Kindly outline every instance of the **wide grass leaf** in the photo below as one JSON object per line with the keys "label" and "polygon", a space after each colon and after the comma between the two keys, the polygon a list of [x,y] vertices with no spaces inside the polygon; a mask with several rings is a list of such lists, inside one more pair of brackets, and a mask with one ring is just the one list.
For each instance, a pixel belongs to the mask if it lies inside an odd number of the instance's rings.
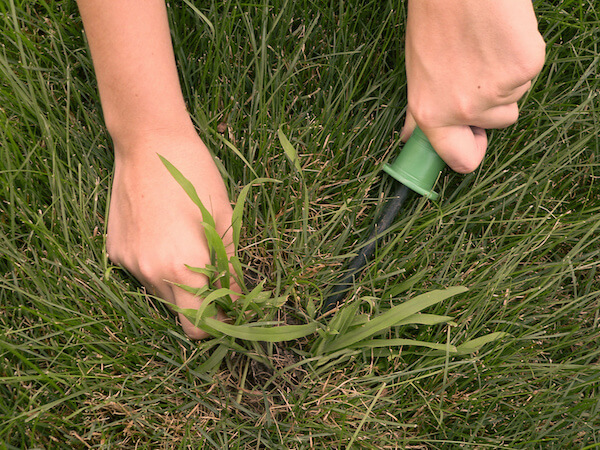
{"label": "wide grass leaf", "polygon": [[281,183],[281,181],[270,178],[259,178],[244,186],[239,195],[232,213],[233,237],[234,244],[237,250],[239,243],[244,208],[248,194],[252,186],[257,184],[261,184],[266,182]]}
{"label": "wide grass leaf", "polygon": [[457,348],[453,345],[441,344],[409,339],[375,339],[368,341],[354,344],[349,348],[370,348],[393,347],[407,346],[416,347],[425,347],[437,350],[448,351],[451,353],[457,352]]}
{"label": "wide grass leaf", "polygon": [[454,287],[444,290],[435,290],[418,296],[400,305],[394,307],[360,327],[345,334],[340,335],[324,346],[324,352],[330,352],[354,345],[358,342],[385,330],[397,325],[407,318],[430,306],[434,305],[450,297],[466,292],[468,288],[462,287]]}
{"label": "wide grass leaf", "polygon": [[199,326],[206,325],[207,331],[215,331],[232,337],[249,341],[280,342],[294,340],[301,338],[313,333],[317,330],[318,324],[316,323],[301,325],[265,326],[239,325],[231,325],[212,318],[206,318]]}
{"label": "wide grass leaf", "polygon": [[280,127],[278,130],[278,136],[284,150],[285,154],[293,165],[296,170],[300,173],[302,171],[298,155],[296,150],[288,139]]}
{"label": "wide grass leaf", "polygon": [[202,214],[202,220],[207,224],[215,228],[217,228],[212,216],[202,203],[193,184],[171,163],[161,155],[157,155],[173,177],[184,190],[189,197],[199,208]]}
{"label": "wide grass leaf", "polygon": [[224,276],[220,276],[219,280],[222,286],[228,288],[230,284],[229,269],[229,261],[227,251],[224,243],[221,237],[216,230],[216,225],[214,220],[208,209],[202,203],[193,184],[171,163],[160,154],[159,157],[167,169],[177,182],[184,190],[191,200],[197,205],[201,212],[202,216],[204,232],[211,254],[211,258],[218,269],[219,273],[224,274]]}
{"label": "wide grass leaf", "polygon": [[455,324],[452,320],[453,318],[449,316],[445,316],[430,314],[419,313],[408,317],[397,324],[397,326],[412,325],[436,325],[442,323],[446,323]]}
{"label": "wide grass leaf", "polygon": [[509,333],[503,332],[495,332],[471,340],[459,345],[456,349],[458,354],[466,354],[473,353],[479,350],[485,344],[499,340],[509,335]]}

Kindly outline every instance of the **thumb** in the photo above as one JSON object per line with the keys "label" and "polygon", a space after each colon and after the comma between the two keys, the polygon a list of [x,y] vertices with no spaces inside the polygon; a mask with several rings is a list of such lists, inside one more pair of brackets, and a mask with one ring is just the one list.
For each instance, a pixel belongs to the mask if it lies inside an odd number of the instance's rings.
{"label": "thumb", "polygon": [[422,128],[423,133],[427,136],[434,149],[450,168],[459,173],[470,173],[477,169],[482,161],[486,151],[487,145],[487,138],[485,130],[482,128],[466,126],[449,126],[437,128]]}
{"label": "thumb", "polygon": [[400,138],[402,142],[406,143],[412,134],[417,125],[415,120],[413,116],[410,111],[407,111],[403,127],[401,133]]}

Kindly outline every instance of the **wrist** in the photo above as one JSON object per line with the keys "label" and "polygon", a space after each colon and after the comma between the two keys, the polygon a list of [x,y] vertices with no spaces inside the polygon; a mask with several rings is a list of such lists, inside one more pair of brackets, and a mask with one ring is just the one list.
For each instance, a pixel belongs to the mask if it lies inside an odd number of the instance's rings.
{"label": "wrist", "polygon": [[191,119],[185,110],[183,113],[175,114],[164,114],[169,119],[159,118],[143,118],[139,117],[115,120],[115,118],[110,119],[106,117],[105,121],[108,132],[113,142],[116,157],[122,155],[133,152],[138,152],[142,149],[148,147],[154,147],[154,143],[161,142],[167,143],[182,140],[195,140],[199,138]]}

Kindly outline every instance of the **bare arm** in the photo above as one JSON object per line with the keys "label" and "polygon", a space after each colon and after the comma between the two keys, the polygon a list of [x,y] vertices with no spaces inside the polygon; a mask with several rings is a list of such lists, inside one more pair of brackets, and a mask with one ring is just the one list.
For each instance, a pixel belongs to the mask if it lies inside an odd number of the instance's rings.
{"label": "bare arm", "polygon": [[[199,287],[207,282],[205,277],[187,270],[185,264],[202,268],[211,261],[201,225],[202,217],[196,207],[172,178],[156,154],[161,154],[181,170],[195,186],[201,199],[214,216],[219,232],[231,243],[231,206],[221,177],[206,147],[195,131],[186,109],[178,79],[164,0],[78,0],[95,68],[105,121],[115,147],[115,168],[108,225],[107,250],[112,261],[125,267],[153,293],[183,308],[197,308],[202,300],[174,286],[173,282]],[[206,337],[205,333],[197,329],[184,317],[179,316],[184,330],[192,338]]]}
{"label": "bare arm", "polygon": [[77,0],[93,58],[105,120],[109,131],[118,146],[124,140],[139,138],[141,134],[159,129],[191,127],[191,124],[180,88],[171,41],[164,0],[133,1],[129,0]]}

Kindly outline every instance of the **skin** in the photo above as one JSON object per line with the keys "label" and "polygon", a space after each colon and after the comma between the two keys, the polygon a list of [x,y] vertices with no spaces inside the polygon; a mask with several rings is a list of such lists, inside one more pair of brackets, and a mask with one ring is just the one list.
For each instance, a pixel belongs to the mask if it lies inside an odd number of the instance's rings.
{"label": "skin", "polygon": [[[187,111],[179,83],[168,24],[164,0],[125,1],[121,0],[79,0],[78,4],[92,55],[106,125],[113,141],[115,156],[115,169],[107,229],[107,252],[113,263],[123,266],[152,293],[182,308],[198,308],[202,300],[173,285],[178,283],[196,287],[206,284],[206,277],[189,271],[185,266],[203,267],[211,262],[198,209],[167,171],[157,155],[162,155],[179,169],[194,185],[203,203],[213,215],[219,233],[232,253],[231,215],[232,209],[223,181],[206,147],[196,132]],[[193,326],[183,315],[178,315],[185,334],[194,339],[207,337],[206,333]]]}
{"label": "skin", "polygon": [[422,129],[437,152],[453,170],[462,173],[472,172],[480,165],[487,147],[486,129],[506,127],[516,122],[518,117],[518,101],[531,86],[531,80],[542,70],[545,54],[545,44],[539,31],[531,0],[410,0],[408,6],[405,59],[408,83],[408,110],[403,135],[404,140],[408,139],[416,124]]}
{"label": "skin", "polygon": [[[191,272],[184,265],[203,267],[211,262],[201,225],[201,214],[160,161],[158,153],[167,158],[193,183],[201,200],[214,217],[218,231],[232,253],[231,206],[223,181],[206,147],[196,132],[186,109],[177,74],[164,0],[77,0],[95,68],[105,122],[114,144],[115,168],[107,230],[107,251],[110,259],[130,272],[152,293],[181,308],[198,308],[202,300],[177,287],[175,283],[199,287],[207,282],[204,276]],[[481,163],[487,143],[484,128],[505,127],[516,121],[518,115],[517,100],[524,94],[543,63],[544,47],[529,0],[410,0],[406,40],[406,60],[409,106],[403,136],[407,140],[417,123],[429,138],[437,151],[455,171],[471,172]],[[180,315],[179,320],[186,334],[194,340],[208,336]]]}

